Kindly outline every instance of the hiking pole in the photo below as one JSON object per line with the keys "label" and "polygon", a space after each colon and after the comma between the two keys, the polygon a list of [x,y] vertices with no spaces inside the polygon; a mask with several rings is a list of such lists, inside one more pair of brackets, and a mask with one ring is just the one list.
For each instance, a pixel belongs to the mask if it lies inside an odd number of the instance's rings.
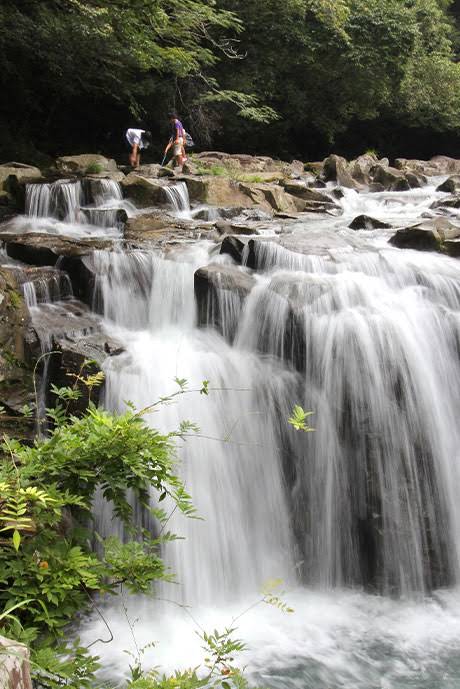
{"label": "hiking pole", "polygon": [[161,165],[162,166],[163,166],[167,157],[167,154],[165,154],[162,160]]}

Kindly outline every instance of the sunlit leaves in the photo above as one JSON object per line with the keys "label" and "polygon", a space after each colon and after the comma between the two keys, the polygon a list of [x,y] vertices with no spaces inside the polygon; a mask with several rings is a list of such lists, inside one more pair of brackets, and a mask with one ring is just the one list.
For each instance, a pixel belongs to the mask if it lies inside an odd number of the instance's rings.
{"label": "sunlit leaves", "polygon": [[313,428],[309,426],[307,420],[314,412],[311,411],[307,412],[299,405],[295,405],[293,409],[292,416],[288,420],[289,424],[296,430],[300,430],[306,432],[310,432],[314,430]]}

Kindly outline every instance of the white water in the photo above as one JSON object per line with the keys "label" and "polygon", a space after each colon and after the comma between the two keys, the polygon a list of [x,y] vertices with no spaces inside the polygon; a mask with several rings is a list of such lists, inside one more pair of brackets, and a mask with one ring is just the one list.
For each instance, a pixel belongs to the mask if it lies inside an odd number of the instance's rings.
{"label": "white water", "polygon": [[[364,213],[403,225],[418,219],[436,197],[434,187],[406,194],[366,195],[345,192],[343,218],[314,220],[293,226],[308,254],[301,255],[267,241],[255,251],[260,273],[250,294],[240,307],[224,294],[220,306],[236,337],[232,345],[211,328],[197,329],[193,287],[193,271],[209,262],[210,244],[203,243],[169,253],[168,260],[148,252],[116,253],[97,252],[85,263],[97,276],[96,304],[106,318],[106,325],[124,344],[128,352],[107,362],[106,405],[121,410],[128,399],[140,408],[177,389],[174,377],[187,378],[190,389],[200,388],[203,380],[210,380],[211,395],[187,395],[151,416],[153,425],[169,431],[186,418],[199,424],[202,437],[190,437],[180,449],[182,475],[203,521],[187,520],[174,513],[167,527],[186,538],[165,548],[165,559],[177,576],[178,584],[161,586],[159,596],[187,606],[204,629],[222,628],[253,602],[266,578],[280,577],[285,581],[286,599],[296,610],[291,616],[262,605],[237,620],[238,633],[250,646],[241,659],[255,683],[281,689],[449,689],[460,686],[460,596],[459,592],[460,526],[459,423],[460,263],[443,256],[391,249],[386,245],[390,232],[353,232],[345,227],[356,214]],[[169,669],[198,665],[203,656],[194,623],[182,607],[146,599],[126,601],[138,645],[156,641],[145,662]],[[127,667],[125,649],[133,650],[125,613],[110,605],[103,610],[116,639],[110,646],[97,645],[110,675],[120,680]],[[295,433],[286,422],[295,402],[314,411],[314,434]],[[115,530],[109,508],[101,503],[96,508],[98,529],[105,534]],[[85,643],[104,635],[104,624],[95,618],[82,630]],[[430,597],[431,588],[452,587]],[[363,585],[384,594],[363,593]]]}
{"label": "white water", "polygon": [[129,201],[123,200],[120,184],[109,179],[94,179],[86,178],[85,187],[81,181],[69,180],[62,180],[52,183],[26,185],[26,194],[25,215],[16,217],[7,224],[5,230],[19,233],[34,232],[59,235],[76,239],[96,237],[120,237],[122,227],[119,217],[119,211],[123,210],[129,215],[134,214],[136,209]]}
{"label": "white water", "polygon": [[174,213],[175,213],[181,217],[187,218],[191,217],[190,201],[187,186],[184,182],[177,182],[177,183],[165,185],[164,188],[166,195]]}

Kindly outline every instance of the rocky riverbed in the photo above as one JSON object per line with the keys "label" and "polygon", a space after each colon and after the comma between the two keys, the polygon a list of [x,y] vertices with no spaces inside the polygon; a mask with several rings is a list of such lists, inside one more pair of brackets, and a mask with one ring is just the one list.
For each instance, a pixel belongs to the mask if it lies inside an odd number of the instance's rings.
{"label": "rocky riverbed", "polygon": [[[0,165],[0,308],[2,315],[0,330],[0,404],[7,410],[1,421],[5,430],[31,434],[30,422],[22,420],[21,407],[35,404],[31,383],[32,371],[38,359],[48,350],[62,352],[51,357],[54,365],[38,368],[48,376],[45,387],[62,380],[88,357],[99,362],[123,350],[122,344],[110,341],[95,307],[95,274],[88,268],[95,251],[154,251],[164,256],[183,245],[206,239],[213,246],[208,264],[198,268],[195,282],[199,319],[204,324],[211,308],[219,325],[215,290],[224,289],[242,300],[255,283],[251,273],[260,269],[261,248],[268,239],[295,255],[324,254],[345,244],[336,221],[344,216],[343,195],[351,194],[382,199],[381,208],[399,203],[433,184],[437,191],[410,223],[384,219],[357,212],[347,226],[360,234],[383,230],[392,246],[460,257],[460,161],[440,155],[429,161],[398,159],[392,164],[369,153],[351,162],[333,154],[321,162],[305,164],[299,161],[285,163],[268,158],[211,151],[194,155],[181,172],[155,165],[143,165],[133,172],[100,155],[65,156],[57,159],[53,167],[46,170],[14,162]],[[211,256],[227,256],[227,262],[214,264]],[[300,224],[308,231],[298,233]]]}

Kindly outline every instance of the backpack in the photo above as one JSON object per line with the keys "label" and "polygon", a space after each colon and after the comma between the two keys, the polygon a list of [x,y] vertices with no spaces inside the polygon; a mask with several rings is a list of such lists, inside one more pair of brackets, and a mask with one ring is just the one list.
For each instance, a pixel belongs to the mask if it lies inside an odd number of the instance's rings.
{"label": "backpack", "polygon": [[195,144],[192,137],[189,133],[184,130],[185,146],[188,148],[192,148],[196,145]]}

